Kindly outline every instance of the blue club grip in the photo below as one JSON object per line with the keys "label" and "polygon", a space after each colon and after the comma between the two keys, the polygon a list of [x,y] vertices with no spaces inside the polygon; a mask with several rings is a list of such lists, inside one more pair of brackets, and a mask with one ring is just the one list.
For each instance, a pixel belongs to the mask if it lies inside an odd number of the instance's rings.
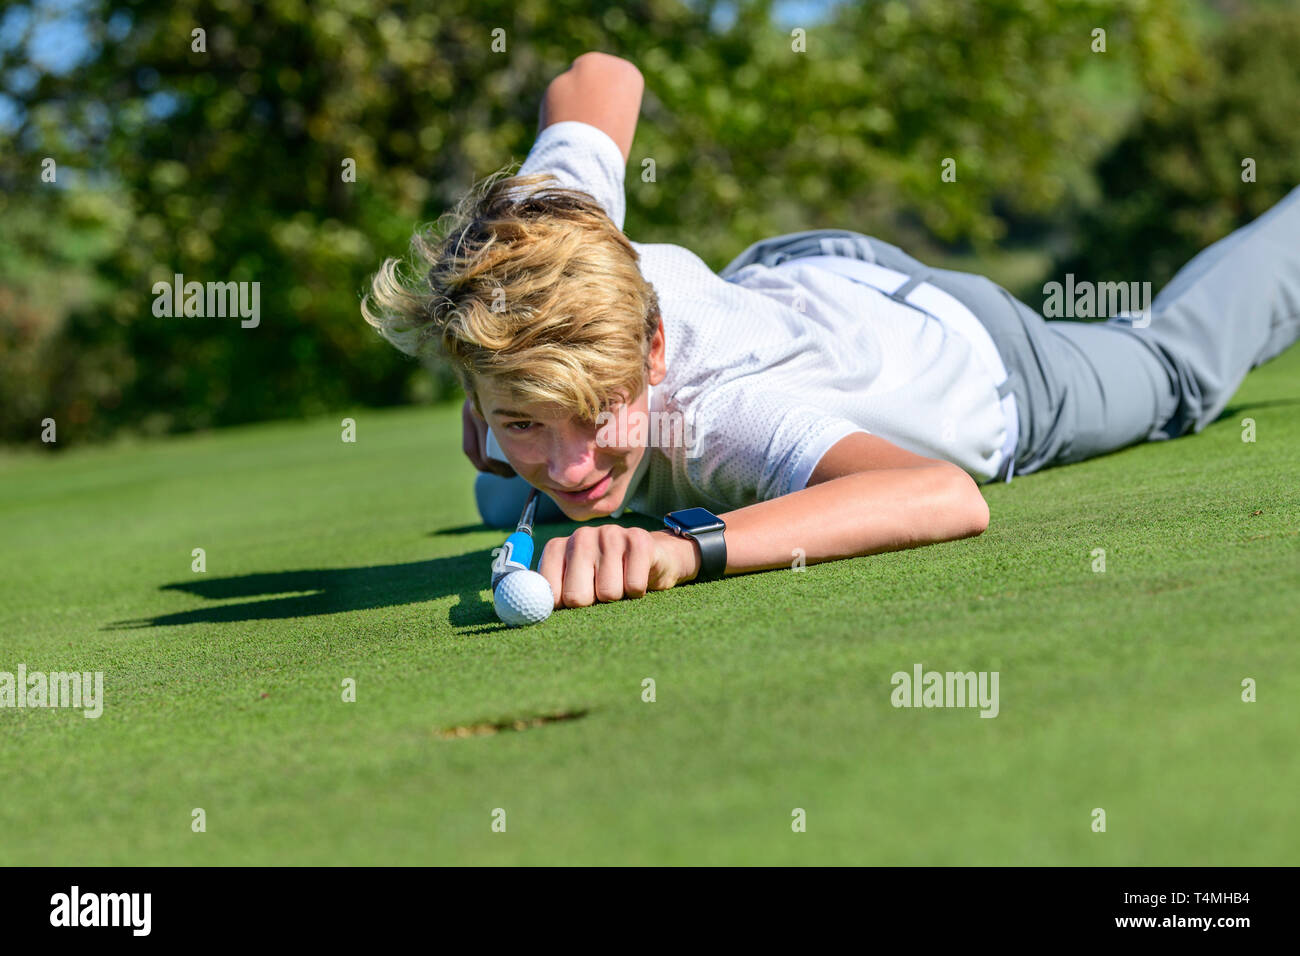
{"label": "blue club grip", "polygon": [[534,546],[533,537],[526,533],[517,531],[508,536],[502,550],[509,549],[510,554],[507,560],[520,564],[526,569],[531,568]]}
{"label": "blue club grip", "polygon": [[493,590],[502,578],[514,571],[531,569],[534,543],[530,534],[516,531],[510,535],[502,546],[493,563],[491,583]]}

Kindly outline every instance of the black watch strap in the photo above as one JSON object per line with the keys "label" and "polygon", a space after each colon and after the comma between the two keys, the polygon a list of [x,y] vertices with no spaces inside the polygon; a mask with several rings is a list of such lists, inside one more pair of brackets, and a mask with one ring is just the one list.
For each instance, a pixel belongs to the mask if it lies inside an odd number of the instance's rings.
{"label": "black watch strap", "polygon": [[693,507],[668,513],[664,518],[665,525],[674,533],[681,537],[692,537],[700,549],[701,560],[700,569],[693,580],[698,581],[718,580],[724,576],[727,564],[727,549],[725,541],[725,522],[705,508]]}
{"label": "black watch strap", "polygon": [[724,576],[727,562],[727,551],[723,529],[690,534],[698,544],[701,554],[701,566],[695,581],[708,581],[720,579]]}

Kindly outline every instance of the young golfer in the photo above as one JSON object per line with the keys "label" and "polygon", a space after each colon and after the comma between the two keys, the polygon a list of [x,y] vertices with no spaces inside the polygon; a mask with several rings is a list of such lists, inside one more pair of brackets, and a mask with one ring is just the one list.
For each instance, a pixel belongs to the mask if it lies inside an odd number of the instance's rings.
{"label": "young golfer", "polygon": [[[436,348],[452,360],[465,388],[464,452],[481,472],[475,490],[486,523],[513,526],[530,486],[547,495],[537,520],[602,518],[630,511],[666,519],[663,532],[601,524],[547,542],[537,570],[550,581],[558,608],[622,599],[690,581],[889,551],[981,534],[990,514],[977,484],[1096,456],[1134,443],[1198,432],[1219,415],[1249,369],[1279,354],[1300,335],[1300,190],[1190,261],[1145,311],[1095,324],[1047,320],[984,277],[928,268],[890,244],[848,230],[823,230],[759,241],[717,275],[685,247],[631,242],[624,234],[624,179],[644,83],[632,63],[589,52],[550,84],[542,105],[539,136],[517,177],[492,177],[468,196],[437,233],[417,233],[412,248],[418,275],[402,275],[393,259],[383,265],[363,306],[365,318],[399,349],[414,355]],[[489,435],[506,463],[486,457]]]}

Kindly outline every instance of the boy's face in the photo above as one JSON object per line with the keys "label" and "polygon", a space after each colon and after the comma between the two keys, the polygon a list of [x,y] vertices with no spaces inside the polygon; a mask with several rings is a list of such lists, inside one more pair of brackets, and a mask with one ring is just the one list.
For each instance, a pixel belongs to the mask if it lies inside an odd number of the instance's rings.
{"label": "boy's face", "polygon": [[[494,432],[511,467],[530,484],[551,496],[570,520],[581,521],[609,515],[622,506],[637,468],[647,451],[646,447],[618,443],[618,429],[581,421],[561,410],[512,401],[506,389],[491,379],[475,376],[474,387],[482,413]],[[652,340],[647,369],[648,384],[657,385],[665,376],[663,323]],[[648,389],[644,389],[629,402],[607,408],[610,413],[645,416],[648,412]]]}

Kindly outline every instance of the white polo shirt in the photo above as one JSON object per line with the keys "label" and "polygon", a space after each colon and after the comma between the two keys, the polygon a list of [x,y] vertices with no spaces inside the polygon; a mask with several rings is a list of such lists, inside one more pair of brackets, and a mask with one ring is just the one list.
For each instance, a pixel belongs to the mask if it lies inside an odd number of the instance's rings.
{"label": "white polo shirt", "polygon": [[[695,444],[650,448],[622,507],[655,517],[681,507],[702,506],[719,513],[803,489],[824,453],[854,431],[876,434],[916,454],[952,461],[982,482],[995,477],[1013,440],[998,393],[999,377],[981,358],[997,351],[982,326],[957,332],[934,316],[902,304],[862,282],[815,264],[792,260],[773,268],[751,264],[724,281],[693,253],[679,245],[634,243],[642,273],[658,294],[666,338],[666,379],[650,391],[650,411],[666,423],[680,421]],[[519,173],[552,172],[562,185],[589,193],[621,230],[625,219],[624,162],[616,144],[603,131],[582,122],[566,121],[548,126],[538,137]]]}

